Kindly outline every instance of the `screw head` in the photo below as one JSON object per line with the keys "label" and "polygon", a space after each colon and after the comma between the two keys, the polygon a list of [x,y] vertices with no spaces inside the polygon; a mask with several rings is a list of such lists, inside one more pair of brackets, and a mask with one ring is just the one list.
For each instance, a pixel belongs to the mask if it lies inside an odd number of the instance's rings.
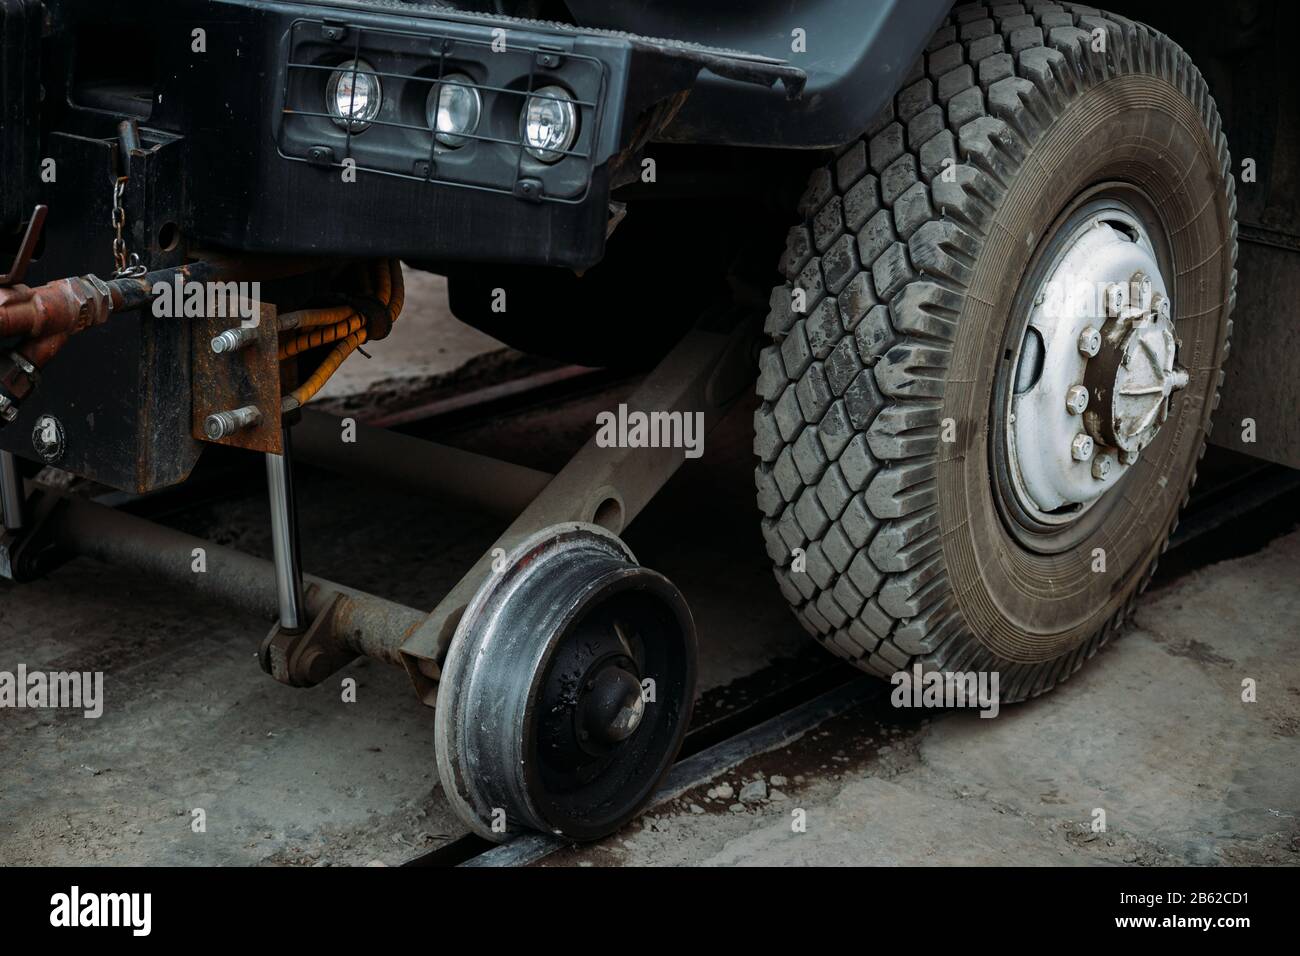
{"label": "screw head", "polygon": [[1113,461],[1110,455],[1104,454],[1096,457],[1093,461],[1091,471],[1093,477],[1098,480],[1105,480],[1110,474],[1112,469]]}
{"label": "screw head", "polygon": [[1092,456],[1094,449],[1094,443],[1092,437],[1084,433],[1079,433],[1073,438],[1071,446],[1071,455],[1074,461],[1088,461]]}
{"label": "screw head", "polygon": [[1080,353],[1089,358],[1094,357],[1099,353],[1101,345],[1101,335],[1098,329],[1092,326],[1087,326],[1081,332],[1078,341],[1078,349]]}
{"label": "screw head", "polygon": [[1066,401],[1067,411],[1073,415],[1081,415],[1086,409],[1089,402],[1089,394],[1087,388],[1081,385],[1074,385],[1067,390]]}

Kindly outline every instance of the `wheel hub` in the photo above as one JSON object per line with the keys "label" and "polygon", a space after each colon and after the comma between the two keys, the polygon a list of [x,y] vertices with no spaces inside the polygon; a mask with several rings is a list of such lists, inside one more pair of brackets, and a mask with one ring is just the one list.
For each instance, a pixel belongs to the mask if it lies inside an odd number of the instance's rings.
{"label": "wheel hub", "polygon": [[1188,374],[1177,365],[1177,343],[1169,292],[1145,223],[1123,204],[1113,201],[1080,207],[1056,232],[1055,247],[1035,293],[1007,397],[1005,446],[1011,487],[1019,504],[1037,524],[1052,526],[1070,523],[1115,486],[1155,437],[1168,414],[1172,393],[1188,385]]}

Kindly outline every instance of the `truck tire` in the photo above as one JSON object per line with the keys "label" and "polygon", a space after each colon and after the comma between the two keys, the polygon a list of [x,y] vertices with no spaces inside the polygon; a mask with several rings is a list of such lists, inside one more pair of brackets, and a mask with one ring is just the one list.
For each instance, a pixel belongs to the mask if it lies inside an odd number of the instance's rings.
{"label": "truck tire", "polygon": [[[882,677],[905,670],[998,672],[1004,703],[1035,696],[1069,677],[1120,629],[1152,575],[1193,484],[1221,382],[1235,300],[1236,206],[1228,146],[1204,78],[1174,41],[1143,24],[1069,3],[957,6],[871,129],[812,174],[779,265],[786,282],[772,293],[759,374],[754,446],[763,534],[779,585],[804,627],[833,652]],[[1078,330],[1076,310],[1059,290],[1098,288],[1091,323]]]}

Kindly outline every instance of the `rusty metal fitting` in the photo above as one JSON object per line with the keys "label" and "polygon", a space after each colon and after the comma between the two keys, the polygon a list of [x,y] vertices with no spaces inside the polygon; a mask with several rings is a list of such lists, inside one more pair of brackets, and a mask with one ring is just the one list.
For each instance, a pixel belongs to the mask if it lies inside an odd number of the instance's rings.
{"label": "rusty metal fitting", "polygon": [[250,405],[236,409],[217,412],[210,415],[204,420],[204,433],[209,440],[218,441],[244,429],[257,426],[262,420],[261,412],[256,406]]}
{"label": "rusty metal fitting", "polygon": [[17,336],[39,338],[63,332],[75,333],[106,321],[112,310],[112,298],[109,286],[95,275],[59,279],[35,288],[20,285],[0,289],[0,337]]}

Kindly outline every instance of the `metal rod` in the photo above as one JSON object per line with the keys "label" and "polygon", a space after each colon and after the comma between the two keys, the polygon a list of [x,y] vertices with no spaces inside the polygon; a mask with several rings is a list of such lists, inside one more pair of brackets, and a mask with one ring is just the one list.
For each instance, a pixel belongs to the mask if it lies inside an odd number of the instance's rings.
{"label": "metal rod", "polygon": [[[271,562],[85,499],[68,497],[54,513],[50,523],[54,541],[60,549],[175,583],[189,590],[270,619],[278,615],[279,597]],[[308,620],[327,610],[337,593],[345,599],[336,605],[329,631],[354,651],[399,666],[398,646],[424,619],[427,613],[308,574],[304,581],[313,585],[306,607]]]}
{"label": "metal rod", "polygon": [[553,478],[546,472],[356,422],[351,425],[350,441],[343,441],[344,423],[340,418],[308,408],[295,428],[296,456],[308,463],[393,491],[440,497],[445,496],[486,513],[513,519],[529,505]]}
{"label": "metal rod", "polygon": [[20,531],[24,525],[24,514],[25,496],[22,478],[18,470],[16,458],[10,451],[0,451],[0,503],[2,507],[4,528],[13,531]]}
{"label": "metal rod", "polygon": [[266,454],[266,459],[272,530],[273,554],[280,623],[281,627],[288,631],[300,630],[306,623],[303,607],[303,588],[297,522],[292,473],[291,433],[288,427],[282,429],[283,455]]}

